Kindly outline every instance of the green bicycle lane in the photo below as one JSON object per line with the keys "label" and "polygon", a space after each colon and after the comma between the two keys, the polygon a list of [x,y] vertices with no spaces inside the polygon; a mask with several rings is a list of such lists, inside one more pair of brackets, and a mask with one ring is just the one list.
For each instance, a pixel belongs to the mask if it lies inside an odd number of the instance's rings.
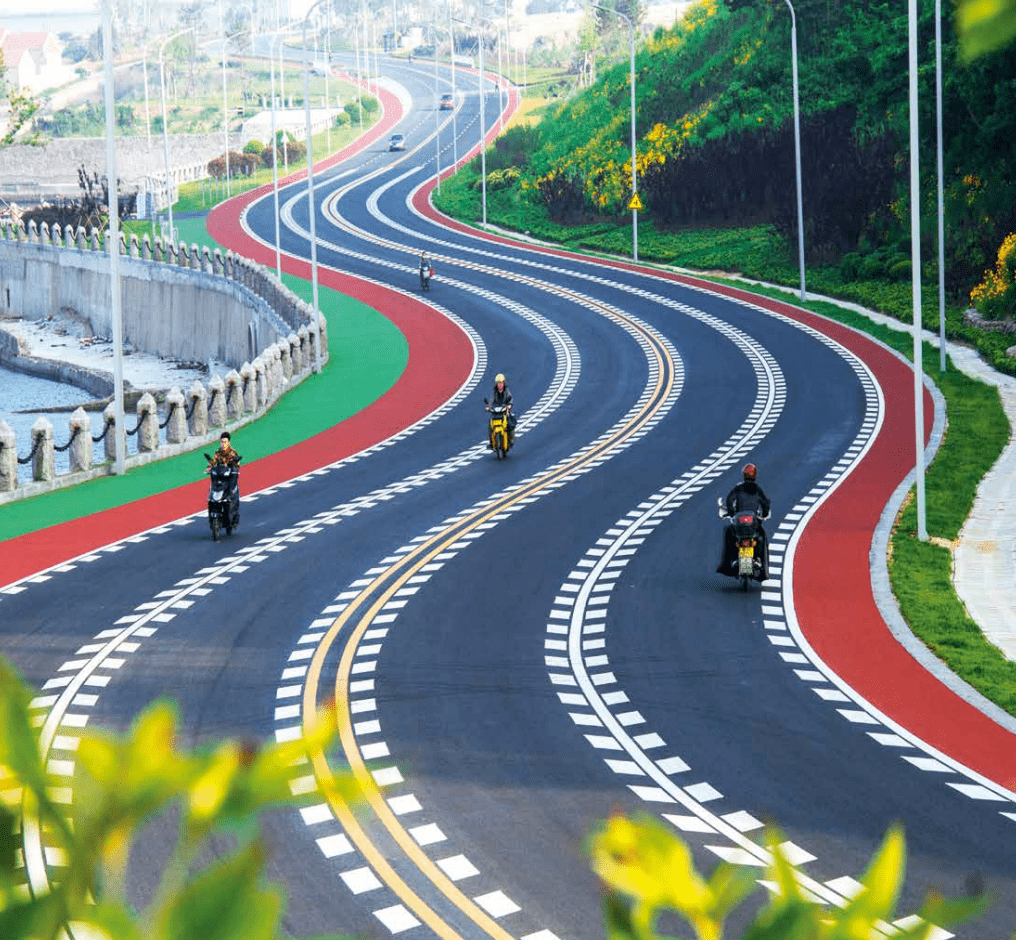
{"label": "green bicycle lane", "polygon": [[[453,395],[472,370],[475,352],[468,337],[448,319],[414,297],[335,271],[319,268],[319,305],[328,322],[329,359],[320,373],[311,375],[279,400],[263,417],[234,430],[233,443],[244,456],[244,489],[249,494],[354,454],[424,417]],[[209,444],[195,442],[194,451],[137,467],[122,476],[105,476],[0,506],[0,588],[73,557],[190,514],[202,506],[205,498],[204,462],[197,454]],[[215,208],[214,238],[205,218],[180,219],[181,240],[234,250],[274,267],[274,259],[241,229],[240,217],[245,207],[266,193],[259,188]],[[283,282],[296,294],[310,301],[309,265],[301,259],[283,256]],[[330,166],[370,141],[361,140],[320,165]],[[387,120],[374,127],[383,134]]]}

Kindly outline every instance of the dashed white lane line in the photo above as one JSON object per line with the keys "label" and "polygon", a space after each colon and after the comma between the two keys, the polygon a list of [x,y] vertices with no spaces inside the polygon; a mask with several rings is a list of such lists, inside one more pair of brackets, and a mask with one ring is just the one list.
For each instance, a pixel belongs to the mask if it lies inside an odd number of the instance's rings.
{"label": "dashed white lane line", "polygon": [[[606,733],[584,735],[597,751],[627,752],[632,759],[604,757],[607,767],[623,777],[642,777],[662,773],[656,784],[627,783],[630,790],[649,804],[683,803],[692,813],[661,814],[684,833],[726,834],[731,844],[706,844],[707,849],[727,861],[761,866],[768,858],[768,849],[742,839],[743,834],[761,828],[761,823],[744,810],[715,816],[704,804],[722,800],[724,796],[705,780],[678,787],[668,781],[669,776],[688,774],[692,767],[675,754],[655,762],[645,751],[647,743],[659,748],[664,743],[657,733],[633,739],[624,731],[635,711],[613,713],[601,690],[613,682],[612,673],[586,674],[590,666],[585,637],[591,632],[602,635],[603,622],[589,620],[594,595],[596,574],[605,570],[601,560],[613,553],[618,555],[627,535],[640,530],[633,527],[639,511],[635,509],[597,542],[570,578],[588,583],[549,612],[547,643],[561,649],[562,619],[570,623],[569,657],[570,672],[558,672],[563,657],[552,657],[554,671],[548,675],[571,720],[578,725],[602,727]],[[829,684],[836,678],[812,655],[799,652],[798,639],[788,628],[779,576],[763,585],[761,603],[765,634],[787,664],[810,667],[793,669],[797,678],[814,686],[817,698],[835,703],[849,700],[858,707],[836,709],[843,718],[855,724],[884,724],[884,716],[878,715],[849,690]],[[877,430],[882,404],[879,390],[865,367],[844,350],[841,354],[851,363],[866,394],[868,413],[853,445],[822,481],[787,516],[771,546],[772,558],[771,573],[780,574],[788,544],[792,544],[825,495],[845,479],[864,455]],[[848,879],[834,879],[821,884],[802,875],[802,884],[807,892],[825,903],[846,904],[852,894],[846,891]],[[945,781],[947,785],[971,799],[1013,806],[1011,797],[979,782]],[[938,755],[927,756],[910,753],[900,755],[918,770],[938,774],[963,772],[966,768],[945,766]],[[916,746],[897,733],[871,732],[867,734],[884,746],[908,750]],[[797,864],[806,865],[816,857],[801,847],[786,842],[780,848]],[[881,927],[887,935],[915,918],[907,917]],[[948,938],[951,934],[937,927],[932,931],[935,938]],[[654,495],[673,501],[676,490]],[[596,660],[597,668],[607,665],[606,654]],[[571,592],[576,585],[567,581],[560,590]],[[582,692],[561,692],[560,686],[579,688]],[[1016,821],[1016,813],[1003,810],[1002,815]],[[576,705],[592,707],[592,711],[573,711]],[[616,702],[627,704],[627,696],[621,692]],[[640,509],[650,509],[652,502],[640,504]]]}

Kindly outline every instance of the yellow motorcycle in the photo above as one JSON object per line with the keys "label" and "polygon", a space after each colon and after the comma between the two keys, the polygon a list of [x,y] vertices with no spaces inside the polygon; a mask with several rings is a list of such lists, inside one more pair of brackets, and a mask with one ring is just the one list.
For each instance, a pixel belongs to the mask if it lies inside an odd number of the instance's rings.
{"label": "yellow motorcycle", "polygon": [[509,433],[509,419],[507,406],[501,405],[490,406],[487,398],[483,399],[487,406],[486,410],[490,412],[489,427],[489,446],[495,453],[499,461],[507,455],[511,445],[511,441]]}

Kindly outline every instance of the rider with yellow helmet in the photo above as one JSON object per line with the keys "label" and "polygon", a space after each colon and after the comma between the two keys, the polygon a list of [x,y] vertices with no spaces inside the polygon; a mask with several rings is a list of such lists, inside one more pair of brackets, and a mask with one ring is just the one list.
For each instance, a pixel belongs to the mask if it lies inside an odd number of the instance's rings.
{"label": "rider with yellow helmet", "polygon": [[498,373],[495,378],[493,391],[489,406],[505,406],[508,420],[508,430],[509,446],[513,446],[516,418],[512,409],[512,395],[508,387],[504,373]]}

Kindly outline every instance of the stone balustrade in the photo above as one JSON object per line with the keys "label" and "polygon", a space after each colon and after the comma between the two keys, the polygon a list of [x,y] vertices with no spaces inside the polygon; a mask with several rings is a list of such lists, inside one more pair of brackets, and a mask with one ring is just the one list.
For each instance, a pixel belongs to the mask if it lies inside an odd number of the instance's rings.
{"label": "stone balustrade", "polygon": [[[281,284],[266,268],[235,253],[120,234],[124,340],[136,349],[186,361],[217,360],[236,365],[224,376],[213,375],[207,387],[196,381],[186,393],[175,387],[165,395],[165,443],[160,443],[160,415],[153,395],[142,395],[137,404],[134,427],[120,430],[127,438],[137,438],[128,466],[191,450],[217,437],[222,428],[239,426],[259,416],[285,392],[327,361],[327,325],[323,316]],[[14,224],[0,220],[0,308],[27,318],[43,318],[55,310],[70,310],[89,319],[94,333],[109,336],[111,324],[109,305],[109,261],[102,234],[93,230]],[[111,472],[116,449],[112,403],[104,411],[104,431],[95,441],[88,415],[80,408],[69,417],[66,444],[58,445],[51,422],[40,417],[23,447],[29,455],[20,457],[13,429],[0,421],[0,503]],[[54,451],[69,450],[70,473],[55,476]],[[15,369],[28,360],[0,344],[0,360]],[[19,486],[17,467],[31,461],[33,482]],[[103,441],[103,460],[96,465],[92,445]]]}
{"label": "stone balustrade", "polygon": [[[123,429],[127,439],[136,438],[136,452],[127,457],[128,467],[195,449],[200,444],[216,440],[223,429],[239,427],[266,412],[283,394],[310,374],[310,331],[301,336],[294,334],[274,344],[252,362],[245,362],[239,371],[231,370],[225,378],[215,374],[206,386],[196,380],[186,394],[174,386],[165,397],[165,417],[161,422],[156,399],[149,393],[142,394],[135,407],[134,426]],[[67,419],[67,442],[59,446],[52,422],[41,416],[32,427],[30,441],[23,446],[28,455],[20,458],[17,437],[8,424],[0,420],[0,503],[110,472],[115,456],[115,409],[111,402],[104,411],[104,431],[95,438],[87,412],[78,407]],[[57,449],[69,451],[70,471],[58,477],[55,472],[55,453]],[[18,462],[31,463],[33,483],[18,486]],[[103,442],[102,463],[93,463],[93,444]],[[160,443],[160,426],[166,428],[165,443]],[[293,362],[303,362],[303,369],[292,370]]]}

